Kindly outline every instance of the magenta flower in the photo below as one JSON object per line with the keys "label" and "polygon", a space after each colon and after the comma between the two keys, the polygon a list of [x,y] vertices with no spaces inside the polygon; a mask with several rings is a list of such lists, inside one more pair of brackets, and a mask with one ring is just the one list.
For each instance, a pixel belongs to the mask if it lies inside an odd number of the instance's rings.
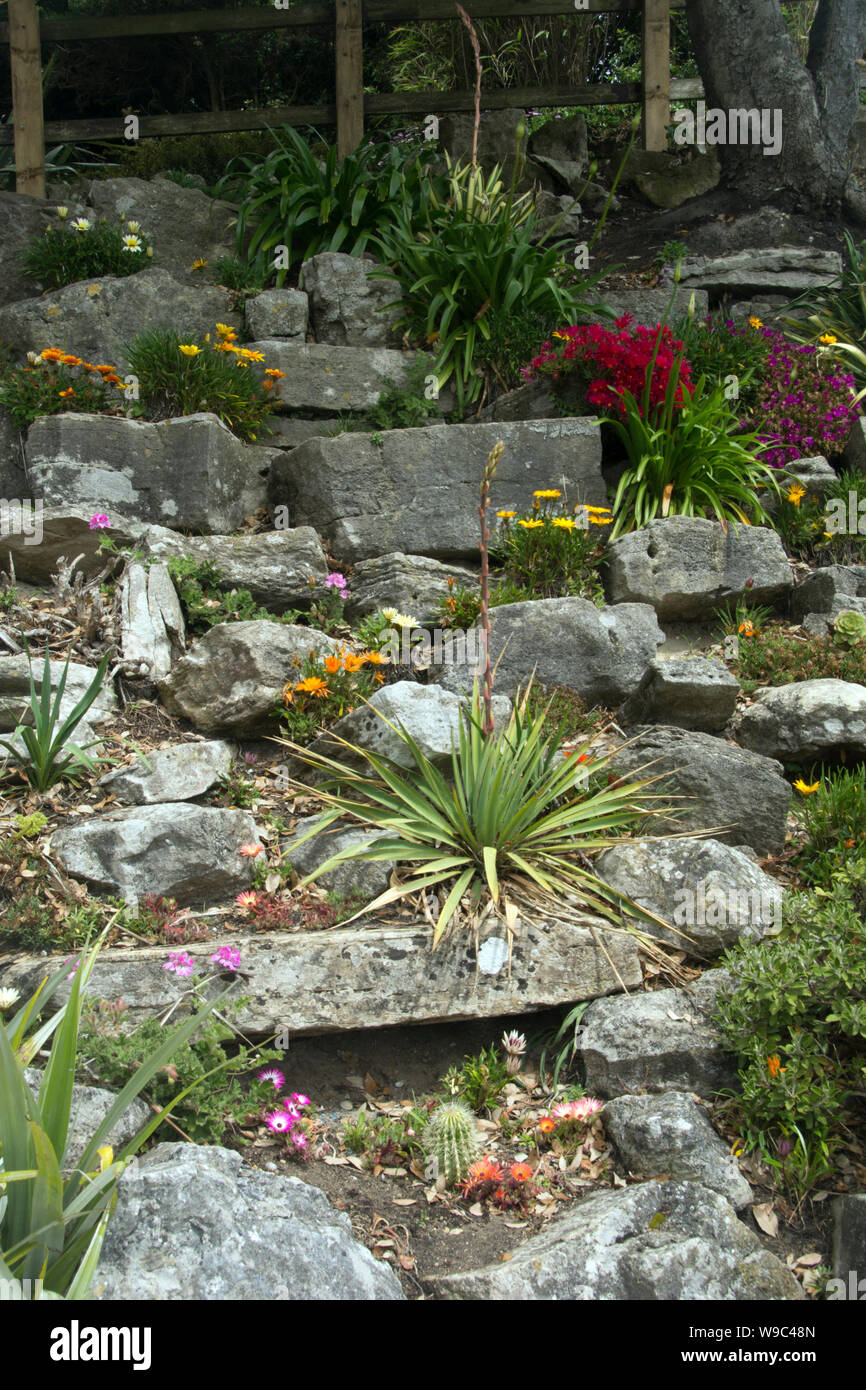
{"label": "magenta flower", "polygon": [[80,963],[80,959],[73,956],[70,956],[65,959],[64,964],[69,964],[70,962],[74,962],[72,969],[67,976],[67,979],[73,979]]}
{"label": "magenta flower", "polygon": [[108,517],[104,514],[95,514],[90,518],[89,525],[89,529],[100,529],[109,527],[110,523]]}
{"label": "magenta flower", "polygon": [[175,973],[180,977],[187,977],[191,975],[195,966],[194,958],[184,951],[170,952],[167,961],[162,968],[170,972]]}
{"label": "magenta flower", "polygon": [[309,1097],[300,1093],[292,1093],[291,1100],[295,1105],[302,1108],[310,1106],[311,1102]]}
{"label": "magenta flower", "polygon": [[227,946],[221,946],[211,957],[211,961],[219,965],[224,969],[235,972],[240,968],[240,953],[238,949]]}
{"label": "magenta flower", "polygon": [[300,1111],[295,1103],[290,1100],[287,1101],[283,1100],[283,1107],[284,1111],[295,1119],[300,1118]]}
{"label": "magenta flower", "polygon": [[306,1135],[297,1131],[291,1134],[291,1139],[297,1151],[302,1152],[308,1148],[308,1139]]}
{"label": "magenta flower", "polygon": [[258,1073],[258,1081],[263,1082],[270,1081],[273,1085],[275,1090],[279,1091],[285,1083],[284,1075],[278,1069],[271,1067],[264,1070]]}
{"label": "magenta flower", "polygon": [[279,1133],[286,1133],[290,1132],[294,1123],[293,1119],[283,1111],[277,1110],[265,1116],[267,1126],[272,1132]]}

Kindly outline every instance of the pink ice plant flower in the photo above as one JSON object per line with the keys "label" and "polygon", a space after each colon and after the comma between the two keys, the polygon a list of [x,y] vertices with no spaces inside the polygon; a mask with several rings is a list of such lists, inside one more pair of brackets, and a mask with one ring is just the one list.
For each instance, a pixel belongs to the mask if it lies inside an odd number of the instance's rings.
{"label": "pink ice plant flower", "polygon": [[270,1081],[273,1085],[275,1090],[278,1091],[285,1085],[285,1079],[283,1073],[276,1068],[271,1067],[265,1069],[258,1073],[258,1081],[263,1082]]}
{"label": "pink ice plant flower", "polygon": [[328,574],[324,582],[325,587],[330,587],[338,589],[342,591],[347,589],[347,581],[341,573],[336,572]]}
{"label": "pink ice plant flower", "polygon": [[311,1106],[311,1102],[309,1097],[301,1093],[296,1092],[291,1095],[291,1101],[297,1106],[302,1108]]}
{"label": "pink ice plant flower", "polygon": [[268,1128],[273,1132],[278,1133],[287,1133],[291,1131],[294,1123],[294,1119],[283,1111],[277,1110],[272,1112],[265,1117]]}
{"label": "pink ice plant flower", "polygon": [[297,1151],[302,1152],[308,1148],[308,1139],[306,1135],[297,1131],[291,1134],[291,1139]]}
{"label": "pink ice plant flower", "polygon": [[168,960],[164,964],[162,968],[170,972],[175,973],[180,977],[189,977],[193,972],[195,963],[193,957],[184,951],[169,952]]}
{"label": "pink ice plant flower", "polygon": [[560,1103],[552,1108],[552,1115],[559,1120],[583,1120],[603,1109],[603,1102],[590,1097],[582,1097],[574,1101]]}
{"label": "pink ice plant flower", "polygon": [[234,972],[238,971],[240,966],[240,952],[237,948],[233,948],[228,946],[221,946],[210,958],[212,962],[218,964],[224,969]]}
{"label": "pink ice plant flower", "polygon": [[110,526],[109,518],[104,514],[95,514],[90,518],[89,525],[89,529],[97,529],[106,528]]}

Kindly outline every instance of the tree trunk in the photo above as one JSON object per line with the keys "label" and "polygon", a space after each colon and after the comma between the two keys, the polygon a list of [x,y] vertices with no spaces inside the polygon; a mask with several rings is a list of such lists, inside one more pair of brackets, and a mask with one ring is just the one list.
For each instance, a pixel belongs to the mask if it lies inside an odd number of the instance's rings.
{"label": "tree trunk", "polygon": [[848,141],[860,102],[856,62],[866,42],[866,3],[862,0],[821,0],[812,29],[806,65],[800,60],[777,0],[686,0],[688,25],[705,90],[707,111],[755,110],[775,113],[770,129],[777,129],[781,119],[781,148],[778,154],[765,154],[762,143],[719,143],[718,148],[725,183],[746,201],[765,201],[782,192],[794,192],[813,205],[837,205],[842,198],[850,172]]}

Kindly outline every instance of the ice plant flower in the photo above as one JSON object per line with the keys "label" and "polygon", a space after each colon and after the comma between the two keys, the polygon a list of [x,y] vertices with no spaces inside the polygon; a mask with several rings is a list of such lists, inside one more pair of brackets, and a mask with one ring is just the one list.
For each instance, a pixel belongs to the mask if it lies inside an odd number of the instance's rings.
{"label": "ice plant flower", "polygon": [[246,910],[250,910],[254,908],[258,902],[258,894],[252,890],[241,892],[236,898],[236,904]]}
{"label": "ice plant flower", "polygon": [[285,1078],[282,1072],[273,1066],[265,1069],[258,1073],[258,1081],[263,1082],[270,1081],[273,1085],[275,1090],[279,1091],[285,1083]]}
{"label": "ice plant flower", "polygon": [[532,1177],[532,1170],[529,1164],[521,1162],[515,1162],[509,1169],[509,1175],[514,1182],[524,1183],[528,1182]]}
{"label": "ice plant flower", "polygon": [[340,572],[329,573],[324,582],[325,587],[330,587],[345,591],[347,587],[347,582],[344,576]]}
{"label": "ice plant flower", "polygon": [[272,369],[265,369],[264,373],[265,377],[274,379],[275,380],[284,378],[286,374],[278,369],[270,368]]}
{"label": "ice plant flower", "polygon": [[110,526],[109,518],[104,514],[95,514],[90,518],[89,525],[89,529],[103,529]]}
{"label": "ice plant flower", "polygon": [[5,1011],[9,1009],[16,1003],[20,996],[20,992],[13,988],[0,988],[0,1011]]}
{"label": "ice plant flower", "polygon": [[294,1131],[291,1135],[292,1142],[295,1146],[296,1150],[303,1153],[308,1147],[308,1139],[306,1135],[298,1131]]}
{"label": "ice plant flower", "polygon": [[261,844],[248,843],[239,846],[239,853],[245,857],[255,858],[264,848]]}
{"label": "ice plant flower", "polygon": [[203,350],[196,345],[190,344],[179,344],[179,351],[186,356],[192,358],[199,354]]}
{"label": "ice plant flower", "polygon": [[801,501],[806,493],[806,489],[801,484],[793,484],[786,494],[786,499],[796,507],[799,507]]}
{"label": "ice plant flower", "polygon": [[294,1121],[291,1116],[280,1110],[277,1110],[265,1116],[267,1126],[272,1132],[279,1133],[287,1133],[291,1131]]}
{"label": "ice plant flower", "polygon": [[327,682],[317,677],[308,677],[294,685],[294,690],[303,693],[308,693],[319,698],[323,698],[327,696],[328,691]]}
{"label": "ice plant flower", "polygon": [[57,216],[62,220],[67,218],[68,213],[68,208],[65,206],[57,206],[56,209]]}
{"label": "ice plant flower", "polygon": [[544,1116],[539,1119],[538,1127],[541,1132],[546,1134],[552,1132],[556,1126],[556,1122],[552,1116]]}
{"label": "ice plant flower", "polygon": [[806,784],[804,779],[800,778],[793,783],[794,788],[799,791],[804,795],[810,795],[817,791],[820,787],[820,781],[810,784]]}
{"label": "ice plant flower", "polygon": [[126,225],[129,232],[137,235],[141,230],[139,221],[129,220]]}
{"label": "ice plant flower", "polygon": [[309,1097],[301,1093],[291,1093],[291,1100],[296,1105],[302,1108],[310,1106],[311,1102]]}
{"label": "ice plant flower", "polygon": [[238,971],[240,966],[240,951],[236,948],[226,946],[222,946],[210,957],[211,961],[217,964],[222,968],[232,972]]}
{"label": "ice plant flower", "polygon": [[192,270],[198,270],[207,267],[208,261],[200,257],[196,258],[191,267]]}
{"label": "ice plant flower", "polygon": [[829,333],[825,333],[820,336],[819,341],[822,345],[828,346],[836,343],[837,339],[835,335]]}
{"label": "ice plant flower", "polygon": [[184,951],[170,952],[168,959],[164,964],[162,968],[181,977],[187,977],[192,974],[195,962],[193,957]]}
{"label": "ice plant flower", "polygon": [[755,329],[759,329],[764,326],[762,321],[758,317],[754,316],[750,316],[749,321],[749,325]]}
{"label": "ice plant flower", "polygon": [[412,616],[399,613],[394,614],[390,620],[394,626],[398,627],[411,629],[417,626],[417,620]]}

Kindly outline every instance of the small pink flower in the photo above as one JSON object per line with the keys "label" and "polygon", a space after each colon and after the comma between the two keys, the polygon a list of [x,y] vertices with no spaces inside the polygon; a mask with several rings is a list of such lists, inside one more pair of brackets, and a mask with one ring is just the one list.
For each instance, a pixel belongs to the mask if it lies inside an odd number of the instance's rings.
{"label": "small pink flower", "polygon": [[308,1148],[308,1139],[306,1135],[297,1131],[291,1134],[291,1139],[295,1147],[297,1151],[302,1152]]}
{"label": "small pink flower", "polygon": [[296,1119],[300,1117],[300,1112],[297,1106],[291,1101],[283,1101],[283,1108],[286,1113]]}
{"label": "small pink flower", "polygon": [[250,843],[239,846],[239,853],[244,856],[254,858],[265,848],[260,844]]}
{"label": "small pink flower", "polygon": [[95,514],[90,518],[89,525],[89,530],[105,528],[111,526],[108,517],[104,514]]}
{"label": "small pink flower", "polygon": [[267,1126],[272,1132],[279,1133],[287,1133],[291,1131],[294,1122],[292,1118],[282,1111],[277,1110],[265,1116]]}
{"label": "small pink flower", "polygon": [[73,968],[67,976],[67,979],[73,979],[76,973],[80,963],[80,959],[73,956],[70,956],[65,959],[64,964],[69,964],[70,962],[74,962]]}
{"label": "small pink flower", "polygon": [[258,1081],[263,1082],[270,1081],[273,1085],[275,1090],[279,1091],[285,1083],[284,1075],[276,1068],[271,1067],[265,1069],[258,1073]]}
{"label": "small pink flower", "polygon": [[234,972],[238,970],[240,966],[240,953],[238,949],[227,946],[221,946],[210,958],[212,962],[218,964],[224,969]]}
{"label": "small pink flower", "polygon": [[258,903],[258,894],[253,890],[242,892],[236,897],[236,904],[245,909],[252,909]]}
{"label": "small pink flower", "polygon": [[302,1108],[310,1106],[311,1102],[309,1097],[300,1093],[292,1093],[291,1100],[297,1106]]}
{"label": "small pink flower", "polygon": [[167,962],[161,967],[170,972],[175,973],[180,977],[187,977],[192,974],[195,963],[191,955],[183,951],[170,952]]}

